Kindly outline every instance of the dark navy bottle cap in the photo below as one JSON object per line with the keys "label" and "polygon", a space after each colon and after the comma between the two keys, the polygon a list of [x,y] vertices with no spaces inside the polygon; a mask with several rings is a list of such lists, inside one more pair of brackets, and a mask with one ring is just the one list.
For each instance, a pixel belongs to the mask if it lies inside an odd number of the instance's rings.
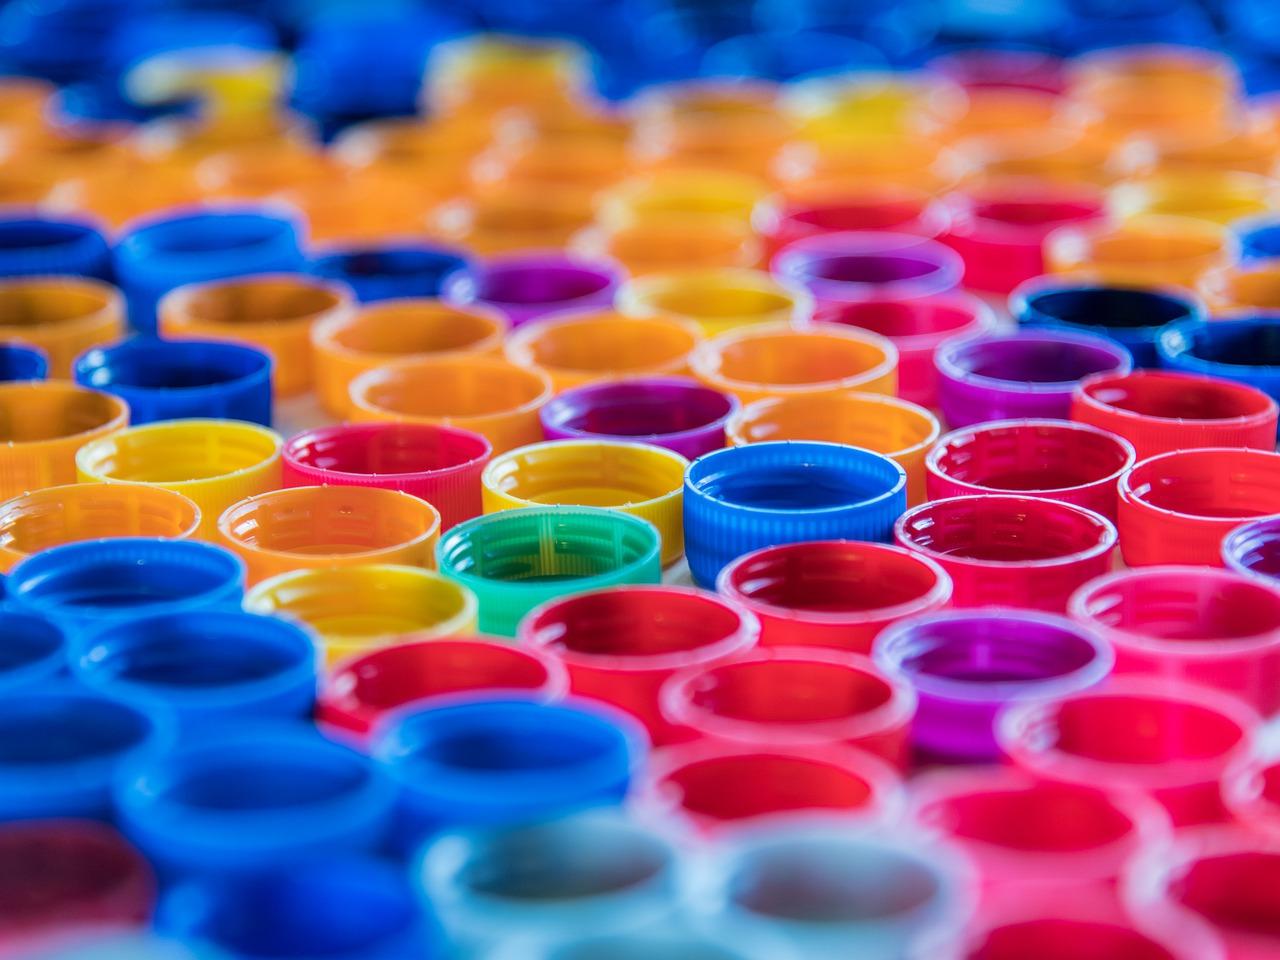
{"label": "dark navy bottle cap", "polygon": [[0,381],[46,380],[48,370],[48,362],[46,353],[38,348],[17,344],[0,344]]}
{"label": "dark navy bottle cap", "polygon": [[461,252],[446,248],[422,244],[401,243],[343,248],[331,251],[312,260],[308,269],[312,274],[344,282],[354,290],[358,299],[363,302],[414,297],[439,297],[446,276],[471,265],[469,259]]}

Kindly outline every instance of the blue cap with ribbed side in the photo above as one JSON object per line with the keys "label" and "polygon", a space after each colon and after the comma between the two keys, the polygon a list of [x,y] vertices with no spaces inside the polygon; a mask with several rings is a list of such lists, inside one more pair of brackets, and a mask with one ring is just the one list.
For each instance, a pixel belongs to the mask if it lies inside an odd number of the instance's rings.
{"label": "blue cap with ribbed side", "polygon": [[136,425],[166,420],[196,418],[242,420],[270,427],[272,420],[272,358],[260,349],[244,344],[221,341],[163,340],[151,337],[138,337],[116,344],[91,350],[80,356],[74,366],[74,378],[77,383],[117,395],[129,404],[131,424]]}
{"label": "blue cap with ribbed side", "polygon": [[38,216],[27,213],[14,213],[0,217],[0,277],[60,275],[77,275],[109,280],[112,274],[110,249],[104,234],[96,225],[84,220]]}
{"label": "blue cap with ribbed side", "polygon": [[165,293],[184,284],[264,273],[301,271],[306,263],[302,249],[303,229],[299,220],[274,208],[264,206],[239,208],[204,208],[184,210],[140,222],[122,236],[113,251],[117,279],[128,300],[131,324],[141,333],[155,333],[157,303]]}
{"label": "blue cap with ribbed side", "polygon": [[12,609],[0,600],[0,694],[19,688],[36,686],[46,683],[63,672],[67,664],[66,636],[61,628],[47,618]]}
{"label": "blue cap with ribbed side", "polygon": [[1189,320],[1168,326],[1160,334],[1157,344],[1161,366],[1178,371],[1226,379],[1253,386],[1280,401],[1280,314],[1225,320]]}
{"label": "blue cap with ribbed side", "polygon": [[839,539],[890,542],[893,524],[906,508],[906,476],[902,467],[885,456],[859,448],[823,442],[780,441],[715,450],[693,462],[686,473],[684,489],[684,517],[687,559],[695,582],[712,589],[720,570],[734,559],[759,548],[785,543]]}

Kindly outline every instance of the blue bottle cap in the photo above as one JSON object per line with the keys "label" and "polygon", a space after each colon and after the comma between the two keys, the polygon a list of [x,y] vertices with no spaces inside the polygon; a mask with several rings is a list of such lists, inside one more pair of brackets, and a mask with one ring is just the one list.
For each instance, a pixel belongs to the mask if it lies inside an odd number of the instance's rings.
{"label": "blue bottle cap", "polygon": [[832,32],[804,30],[745,34],[716,43],[703,55],[701,71],[704,76],[733,78],[756,77],[782,82],[822,74],[855,70],[881,70],[889,68],[886,59],[876,48],[853,37]]}
{"label": "blue bottle cap", "polygon": [[1204,307],[1196,297],[1178,288],[1151,289],[1103,285],[1095,281],[1048,278],[1036,278],[1021,284],[1009,297],[1009,311],[1020,326],[1063,328],[1107,337],[1126,347],[1132,355],[1135,367],[1150,368],[1160,366],[1155,343],[1160,330],[1169,323],[1185,320],[1202,320],[1205,316]]}
{"label": "blue bottle cap", "polygon": [[114,790],[118,818],[123,830],[164,875],[246,873],[304,860],[356,855],[379,848],[392,820],[396,792],[393,782],[368,758],[320,736],[312,726],[265,721],[206,728],[190,735],[175,750],[131,765],[119,773]]}
{"label": "blue bottle cap", "polygon": [[714,451],[694,461],[686,472],[684,503],[686,553],[693,578],[699,584],[712,589],[720,570],[735,558],[763,547],[785,543],[845,539],[890,543],[894,521],[906,510],[906,472],[890,458],[862,449],[833,443],[784,441],[760,443]]}
{"label": "blue bottle cap", "polygon": [[1280,214],[1264,214],[1239,220],[1232,224],[1230,229],[1239,242],[1241,258],[1244,262],[1276,259],[1280,257]]}
{"label": "blue bottle cap", "polygon": [[111,277],[111,259],[107,240],[97,227],[85,221],[12,213],[0,218],[0,276],[81,275],[105,280]]}
{"label": "blue bottle cap", "polygon": [[96,625],[148,615],[220,607],[238,608],[243,597],[245,574],[243,562],[230,551],[208,543],[148,538],[121,538],[70,543],[46,549],[19,562],[9,574],[6,594],[15,608],[45,616],[73,634]]}
{"label": "blue bottle cap", "polygon": [[0,602],[0,692],[43,684],[62,673],[68,662],[65,633],[56,624],[40,616],[11,609]]}
{"label": "blue bottle cap", "polygon": [[467,825],[536,821],[586,808],[620,802],[626,794],[634,770],[648,743],[643,732],[631,718],[589,702],[546,704],[531,700],[497,699],[481,695],[438,706],[400,711],[383,721],[375,735],[372,753],[400,786],[402,814],[396,823],[399,846],[411,850],[430,832]]}
{"label": "blue bottle cap", "polygon": [[202,877],[179,884],[161,899],[154,924],[159,931],[185,941],[209,944],[229,958],[295,957],[340,960],[430,960],[441,953],[437,928],[402,871],[385,862],[364,859],[328,858],[299,867],[274,870],[237,878]]}
{"label": "blue bottle cap", "polygon": [[299,221],[273,207],[252,207],[182,210],[147,219],[126,232],[115,246],[114,259],[117,278],[129,301],[129,314],[133,325],[139,332],[153,334],[156,328],[155,307],[161,297],[171,289],[189,283],[271,272],[297,272],[304,268],[305,260],[301,247],[303,229]]}
{"label": "blue bottle cap", "polygon": [[9,690],[0,702],[0,820],[75,817],[102,819],[111,813],[110,788],[118,769],[128,760],[147,758],[170,747],[176,735],[172,718],[161,710],[146,710],[63,681],[36,688]]}
{"label": "blue bottle cap", "polygon": [[48,364],[46,353],[38,348],[13,343],[0,345],[0,382],[9,381],[43,380],[47,378]]}
{"label": "blue bottle cap", "polygon": [[522,937],[552,939],[587,930],[602,934],[625,932],[671,921],[679,906],[676,852],[667,840],[627,819],[617,810],[596,810],[550,821],[446,833],[425,848],[419,867],[425,893],[450,940],[469,956]]}
{"label": "blue bottle cap", "polygon": [[272,419],[272,358],[261,350],[248,345],[223,341],[163,340],[150,337],[138,337],[110,346],[91,349],[76,360],[73,372],[76,383],[118,395],[129,404],[131,425],[138,425],[165,420],[195,418],[243,420],[270,427]]}
{"label": "blue bottle cap", "polygon": [[1189,320],[1173,324],[1161,331],[1156,343],[1162,367],[1185,372],[1216,377],[1251,385],[1280,401],[1280,314],[1228,320]]}
{"label": "blue bottle cap", "polygon": [[422,244],[396,243],[392,244],[341,248],[317,257],[310,262],[309,272],[315,275],[344,282],[352,288],[362,303],[388,299],[423,297],[439,297],[446,276],[471,265],[464,253],[446,248]]}
{"label": "blue bottle cap", "polygon": [[70,658],[74,674],[86,686],[142,707],[162,703],[184,726],[195,727],[236,717],[299,719],[310,715],[316,695],[315,643],[303,628],[281,620],[233,610],[192,610],[117,622],[83,633],[71,645]]}

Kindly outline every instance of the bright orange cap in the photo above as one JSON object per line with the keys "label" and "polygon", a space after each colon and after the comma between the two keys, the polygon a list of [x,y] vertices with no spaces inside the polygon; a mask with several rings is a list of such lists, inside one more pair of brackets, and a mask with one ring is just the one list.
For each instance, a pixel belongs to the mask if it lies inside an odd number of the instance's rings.
{"label": "bright orange cap", "polygon": [[1211,315],[1237,315],[1258,311],[1280,311],[1280,264],[1264,261],[1244,265],[1222,266],[1207,271],[1199,280],[1197,291],[1203,297]]}
{"label": "bright orange cap", "polygon": [[128,407],[119,397],[61,381],[0,383],[0,498],[7,499],[22,494],[76,481],[76,452],[86,444],[124,429],[128,422]]}
{"label": "bright orange cap", "polygon": [[713,335],[737,328],[767,323],[787,323],[807,319],[812,313],[812,299],[806,292],[783,285],[772,275],[762,271],[741,269],[689,268],[656,273],[623,283],[615,300],[618,311],[633,316],[675,315],[696,322],[705,334]]}
{"label": "bright orange cap", "polygon": [[490,441],[495,454],[543,439],[539,410],[553,394],[549,377],[541,371],[524,368],[503,359],[476,355],[457,355],[398,362],[368,371],[351,381],[352,420],[442,423],[481,433]]}
{"label": "bright orange cap", "polygon": [[51,377],[70,378],[73,362],[79,355],[92,347],[114,342],[124,335],[124,304],[119,291],[109,284],[87,277],[49,277],[12,278],[0,280],[0,340],[12,340],[40,348],[48,355]]}
{"label": "bright orange cap", "polygon": [[1148,214],[1183,216],[1225,225],[1272,209],[1280,198],[1280,184],[1261,175],[1229,170],[1183,170],[1160,172],[1118,184],[1110,192],[1108,204],[1113,213],[1120,217]]}
{"label": "bright orange cap", "polygon": [[273,386],[277,395],[285,398],[307,391],[312,385],[311,329],[324,320],[345,318],[353,311],[353,296],[346,287],[303,275],[279,274],[218,281],[183,286],[163,297],[158,308],[161,335],[166,337],[240,341],[259,347],[274,358]]}
{"label": "bright orange cap", "polygon": [[455,246],[460,246],[482,256],[530,250],[558,249],[566,246],[571,237],[591,223],[595,214],[594,189],[578,187],[549,187],[543,184],[507,184],[479,191],[473,196],[449,201],[431,212],[425,224],[429,233]]}
{"label": "bright orange cap", "polygon": [[1191,287],[1205,270],[1236,259],[1234,246],[1225,230],[1211,222],[1182,217],[1138,216],[1117,225],[1095,224],[1061,227],[1045,240],[1045,259],[1051,273],[1086,273],[1107,282],[1122,285],[1175,285]]}
{"label": "bright orange cap", "polygon": [[318,397],[323,407],[334,417],[346,417],[351,410],[350,383],[358,375],[397,360],[456,353],[494,353],[500,349],[508,324],[500,314],[480,307],[462,307],[424,298],[381,301],[364,307],[355,313],[329,319],[313,328],[311,336],[315,359],[315,378]]}
{"label": "bright orange cap", "polygon": [[705,214],[657,213],[635,216],[622,223],[597,225],[575,234],[569,245],[571,250],[591,258],[612,259],[622,264],[632,276],[691,267],[755,268],[761,265],[763,246],[749,224],[737,217]]}

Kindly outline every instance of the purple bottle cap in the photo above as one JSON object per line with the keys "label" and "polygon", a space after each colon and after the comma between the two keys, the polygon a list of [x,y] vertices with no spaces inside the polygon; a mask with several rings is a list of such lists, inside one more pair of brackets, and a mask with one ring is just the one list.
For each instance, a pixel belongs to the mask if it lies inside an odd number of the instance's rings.
{"label": "purple bottle cap", "polygon": [[816,235],[794,242],[779,252],[771,261],[771,270],[776,276],[805,287],[820,304],[856,301],[871,298],[910,299],[944,293],[958,287],[964,272],[963,262],[956,252],[937,242],[915,235],[878,231],[855,231]]}
{"label": "purple bottle cap", "polygon": [[502,312],[514,328],[548,313],[612,305],[616,291],[624,278],[624,271],[613,262],[601,259],[586,259],[559,252],[538,252],[490,259],[459,270],[447,277],[442,285],[442,299],[460,305],[482,304]]}
{"label": "purple bottle cap", "polygon": [[994,333],[943,342],[934,357],[938,371],[940,406],[945,419],[952,429],[986,421],[1012,419],[1069,419],[1072,395],[1081,378],[1101,372],[1126,374],[1133,368],[1130,352],[1117,342],[1099,336],[1054,330],[1025,330],[1012,333]]}
{"label": "purple bottle cap", "polygon": [[872,655],[878,666],[892,674],[905,677],[918,694],[918,710],[912,729],[913,746],[925,758],[956,762],[996,762],[1003,756],[994,731],[995,715],[1008,704],[1078,692],[1100,682],[1113,670],[1113,650],[1091,630],[1064,617],[1018,609],[990,607],[975,610],[940,613],[908,619],[889,626],[876,640]]}
{"label": "purple bottle cap", "polygon": [[646,442],[677,452],[691,460],[725,446],[725,425],[740,406],[736,398],[686,378],[646,378],[599,383],[567,390],[549,401],[540,411],[544,433],[548,440],[606,437]]}

